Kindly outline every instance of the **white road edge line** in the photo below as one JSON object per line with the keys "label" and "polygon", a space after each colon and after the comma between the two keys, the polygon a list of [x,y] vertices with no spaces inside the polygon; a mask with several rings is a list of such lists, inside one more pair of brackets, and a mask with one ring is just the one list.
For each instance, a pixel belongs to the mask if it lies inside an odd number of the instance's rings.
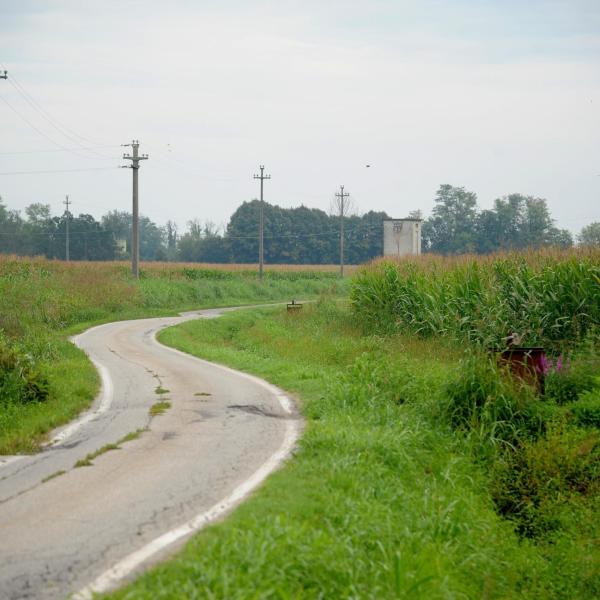
{"label": "white road edge line", "polygon": [[[108,410],[112,404],[113,396],[113,383],[108,370],[105,366],[94,359],[88,356],[88,358],[93,364],[99,373],[101,381],[100,401],[97,408],[89,412],[85,413],[82,417],[66,426],[47,443],[41,447],[45,448],[53,447],[62,443],[83,426]],[[77,345],[75,337],[72,342]]]}
{"label": "white road edge line", "polygon": [[[280,447],[257,471],[241,484],[229,495],[206,511],[199,514],[191,520],[163,534],[123,559],[101,574],[98,578],[75,594],[71,596],[73,600],[91,600],[94,594],[105,592],[113,588],[143,563],[175,542],[200,530],[230,510],[244,499],[289,457],[299,437],[299,427],[296,420],[287,420],[284,439]],[[260,378],[205,360],[163,345],[157,341],[155,331],[152,342],[189,359],[194,359],[243,378],[250,380],[266,389],[276,397],[282,408],[287,414],[292,414],[294,403],[282,390]]]}

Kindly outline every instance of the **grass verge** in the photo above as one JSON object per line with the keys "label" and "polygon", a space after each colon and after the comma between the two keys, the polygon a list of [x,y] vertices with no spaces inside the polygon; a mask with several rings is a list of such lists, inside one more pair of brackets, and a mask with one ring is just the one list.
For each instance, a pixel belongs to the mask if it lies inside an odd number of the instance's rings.
{"label": "grass verge", "polygon": [[589,505],[573,513],[572,529],[540,542],[518,537],[513,524],[499,516],[491,497],[489,470],[473,459],[469,440],[442,422],[431,418],[444,394],[447,380],[456,373],[458,349],[411,338],[362,335],[354,328],[351,313],[324,302],[290,318],[281,311],[261,310],[228,315],[214,321],[191,322],[161,332],[160,341],[190,353],[259,375],[299,396],[308,425],[295,456],[225,522],[212,526],[194,537],[173,560],[154,568],[131,585],[111,595],[112,599],[163,598],[511,598],[589,598],[600,594],[597,572],[598,550],[594,545],[600,528]]}

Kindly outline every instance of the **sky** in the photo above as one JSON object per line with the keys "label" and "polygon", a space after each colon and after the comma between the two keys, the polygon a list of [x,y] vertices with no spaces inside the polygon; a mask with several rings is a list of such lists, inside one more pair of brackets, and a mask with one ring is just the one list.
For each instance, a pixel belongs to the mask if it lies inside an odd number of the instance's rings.
{"label": "sky", "polygon": [[329,210],[335,192],[344,184],[360,214],[375,209],[398,219],[419,208],[428,217],[439,185],[447,183],[476,192],[480,208],[491,208],[496,198],[516,192],[545,198],[558,225],[575,232],[600,217],[600,1],[594,0],[371,0],[367,2],[295,0],[220,1],[182,0],[0,0],[0,66],[8,71],[8,80],[0,79],[0,195],[8,207],[21,210],[33,201],[50,204],[55,214],[62,213],[66,193],[72,202],[71,211],[97,217],[111,210],[131,210],[131,170],[119,169],[124,144],[139,138],[141,152],[150,154],[140,169],[140,210],[159,224],[174,219],[182,232],[190,218],[225,226],[238,205],[259,195],[259,184],[253,178],[262,163],[272,179],[265,182],[265,201],[285,207],[306,206]]}

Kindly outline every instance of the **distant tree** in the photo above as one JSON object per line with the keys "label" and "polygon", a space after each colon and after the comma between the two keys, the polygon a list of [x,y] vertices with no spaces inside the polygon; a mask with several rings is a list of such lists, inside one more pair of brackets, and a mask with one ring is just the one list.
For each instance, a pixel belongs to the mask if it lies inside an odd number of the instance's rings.
{"label": "distant tree", "polygon": [[26,207],[25,211],[28,220],[30,224],[35,224],[47,222],[51,219],[51,208],[49,204],[34,203]]}
{"label": "distant tree", "polygon": [[[69,225],[70,235],[70,260],[114,260],[116,256],[115,239],[111,232],[104,229],[101,223],[95,220],[93,216],[88,214],[81,214],[77,217],[70,217]],[[56,259],[64,259],[66,254],[66,215],[64,214],[60,217],[53,218],[56,224],[55,233],[56,241],[54,249]]]}
{"label": "distant tree", "polygon": [[178,243],[178,229],[176,224],[173,220],[168,220],[163,230],[163,236],[166,241],[166,260],[173,261],[177,260],[178,256],[177,241]]}
{"label": "distant tree", "polygon": [[179,259],[188,262],[198,262],[221,263],[230,262],[230,256],[229,241],[221,236],[217,227],[212,222],[208,221],[202,224],[197,218],[188,222],[188,230],[180,239],[178,245]]}
{"label": "distant tree", "polygon": [[444,184],[437,191],[435,200],[436,204],[433,209],[431,217],[425,221],[422,231],[424,246],[428,251],[444,254],[458,254],[476,251],[477,195],[462,188]]}
{"label": "distant tree", "polygon": [[495,200],[493,210],[482,210],[477,217],[477,252],[487,253],[502,250],[536,248],[552,245],[567,247],[573,245],[572,237],[569,231],[556,228],[545,199],[519,194],[513,194]]}
{"label": "distant tree", "polygon": [[587,226],[582,229],[578,236],[578,242],[582,245],[592,246],[596,246],[600,247],[600,222],[593,222]]}
{"label": "distant tree", "polygon": [[[166,259],[167,255],[165,243],[165,232],[147,217],[141,215],[139,220],[140,234],[140,259],[148,261]],[[103,228],[112,233],[115,240],[125,240],[127,245],[127,252],[130,256],[130,247],[132,236],[132,218],[131,213],[116,210],[108,213],[103,216],[101,221]]]}
{"label": "distant tree", "polygon": [[0,253],[7,253],[16,254],[20,253],[23,240],[23,220],[18,211],[10,210],[6,207],[0,196]]}

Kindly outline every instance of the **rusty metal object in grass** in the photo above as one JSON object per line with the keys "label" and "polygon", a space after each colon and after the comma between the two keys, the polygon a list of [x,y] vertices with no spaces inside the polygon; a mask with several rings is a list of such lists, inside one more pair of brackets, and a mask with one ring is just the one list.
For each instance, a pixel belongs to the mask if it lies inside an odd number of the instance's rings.
{"label": "rusty metal object in grass", "polygon": [[287,303],[287,312],[293,314],[297,314],[302,308],[303,304],[295,301],[296,300],[292,300],[291,303]]}
{"label": "rusty metal object in grass", "polygon": [[499,352],[498,359],[499,364],[507,367],[512,375],[531,385],[535,386],[540,394],[544,394],[544,382],[547,371],[548,360],[544,348],[539,347],[512,346],[507,349]]}

